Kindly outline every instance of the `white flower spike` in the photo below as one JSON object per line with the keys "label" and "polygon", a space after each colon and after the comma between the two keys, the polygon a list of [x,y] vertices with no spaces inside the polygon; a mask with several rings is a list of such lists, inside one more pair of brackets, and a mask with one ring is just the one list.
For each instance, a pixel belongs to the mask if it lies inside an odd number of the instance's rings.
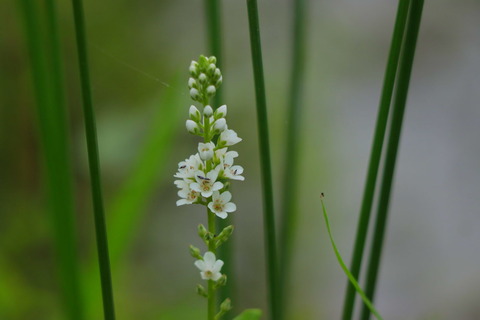
{"label": "white flower spike", "polygon": [[222,275],[220,271],[224,263],[222,260],[216,260],[215,254],[209,251],[204,254],[203,260],[199,260],[195,261],[194,265],[200,270],[200,274],[203,280],[209,280],[218,281]]}

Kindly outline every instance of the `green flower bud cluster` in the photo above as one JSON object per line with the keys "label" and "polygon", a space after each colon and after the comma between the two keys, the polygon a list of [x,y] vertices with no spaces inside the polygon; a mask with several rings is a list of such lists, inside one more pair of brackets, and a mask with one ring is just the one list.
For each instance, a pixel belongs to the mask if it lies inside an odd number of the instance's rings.
{"label": "green flower bud cluster", "polygon": [[190,95],[192,99],[206,105],[208,104],[208,100],[215,95],[216,91],[222,83],[222,75],[220,69],[216,67],[216,59],[214,56],[208,57],[201,55],[198,61],[192,61],[189,68],[190,74],[191,76],[188,81],[188,86],[190,90]]}

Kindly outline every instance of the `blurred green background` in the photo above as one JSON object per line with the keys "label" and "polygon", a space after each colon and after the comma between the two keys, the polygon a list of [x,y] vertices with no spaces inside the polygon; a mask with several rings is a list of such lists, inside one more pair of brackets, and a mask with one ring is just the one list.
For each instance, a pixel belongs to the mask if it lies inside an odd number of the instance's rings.
{"label": "blurred green background", "polygon": [[[112,257],[117,319],[199,319],[205,311],[203,299],[195,295],[195,284],[200,281],[187,245],[201,246],[195,227],[206,220],[201,207],[175,207],[176,191],[172,178],[178,163],[194,152],[197,140],[183,129],[190,103],[186,83],[190,61],[207,52],[203,0],[139,1],[86,0],[85,5],[94,102],[96,110],[103,181]],[[397,167],[388,231],[375,304],[386,319],[480,319],[480,269],[480,223],[478,197],[480,186],[480,107],[479,76],[480,72],[479,1],[456,1],[426,1],[417,49]],[[307,24],[308,35],[305,112],[301,135],[301,175],[298,179],[300,220],[290,295],[290,319],[339,319],[346,280],[332,252],[319,207],[319,193],[324,192],[336,240],[346,261],[350,258],[385,65],[396,7],[396,1],[365,0],[309,1]],[[23,29],[15,1],[1,1],[0,6],[0,112],[0,320],[61,319],[61,309],[49,217],[46,206],[36,111]],[[233,304],[239,309],[266,306],[265,276],[260,185],[254,97],[245,1],[223,0],[222,7],[224,46],[222,98],[229,108],[229,125],[245,140],[235,148],[239,153],[238,163],[245,167],[246,182],[233,184],[234,199],[239,209],[234,214],[236,229],[234,240],[237,293]],[[69,112],[71,154],[74,162],[78,244],[91,320],[101,318],[92,211],[70,1],[58,1]],[[277,208],[279,210],[286,122],[285,116],[291,48],[291,1],[266,0],[259,3],[272,147]],[[157,144],[167,144],[167,152],[154,152]]]}

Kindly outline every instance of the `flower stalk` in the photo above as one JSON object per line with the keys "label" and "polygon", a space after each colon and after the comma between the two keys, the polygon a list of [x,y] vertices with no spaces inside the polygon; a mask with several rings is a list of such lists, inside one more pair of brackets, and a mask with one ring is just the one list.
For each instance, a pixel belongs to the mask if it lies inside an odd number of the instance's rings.
{"label": "flower stalk", "polygon": [[216,60],[215,56],[207,57],[201,55],[198,61],[192,61],[189,70],[191,76],[188,81],[191,98],[202,105],[202,112],[193,104],[189,110],[189,118],[186,122],[187,131],[202,138],[203,142],[198,143],[198,152],[179,164],[178,171],[173,177],[179,178],[174,183],[179,189],[178,194],[180,198],[177,202],[177,206],[189,204],[198,204],[206,206],[208,229],[199,224],[198,233],[208,250],[202,257],[199,249],[191,246],[190,251],[191,255],[197,259],[194,264],[200,271],[201,279],[208,281],[206,291],[201,285],[197,285],[197,294],[207,298],[207,320],[218,320],[231,309],[231,302],[229,298],[224,299],[217,311],[216,290],[225,285],[228,277],[220,272],[224,264],[222,260],[216,258],[217,249],[228,240],[233,231],[233,226],[227,226],[217,234],[216,229],[216,218],[226,219],[229,214],[236,211],[236,206],[232,201],[232,195],[229,190],[230,180],[244,180],[242,167],[233,163],[239,153],[228,148],[242,141],[234,130],[229,129],[226,122],[227,106],[223,105],[214,110],[209,104],[210,99],[215,95],[222,82],[222,75],[220,69],[216,67]]}

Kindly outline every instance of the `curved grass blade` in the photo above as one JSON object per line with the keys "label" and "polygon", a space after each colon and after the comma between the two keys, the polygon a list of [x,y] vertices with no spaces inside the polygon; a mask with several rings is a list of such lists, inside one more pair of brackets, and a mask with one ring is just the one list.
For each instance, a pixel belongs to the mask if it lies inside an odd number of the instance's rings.
{"label": "curved grass blade", "polygon": [[328,217],[323,199],[323,193],[321,197],[321,202],[323,214],[326,226],[328,233],[334,252],[339,263],[341,267],[358,294],[359,294],[365,304],[368,308],[375,316],[379,320],[383,320],[379,313],[375,308],[372,303],[367,297],[363,290],[360,287],[356,279],[351,273],[345,264],[338,250],[334,240],[332,234]]}

